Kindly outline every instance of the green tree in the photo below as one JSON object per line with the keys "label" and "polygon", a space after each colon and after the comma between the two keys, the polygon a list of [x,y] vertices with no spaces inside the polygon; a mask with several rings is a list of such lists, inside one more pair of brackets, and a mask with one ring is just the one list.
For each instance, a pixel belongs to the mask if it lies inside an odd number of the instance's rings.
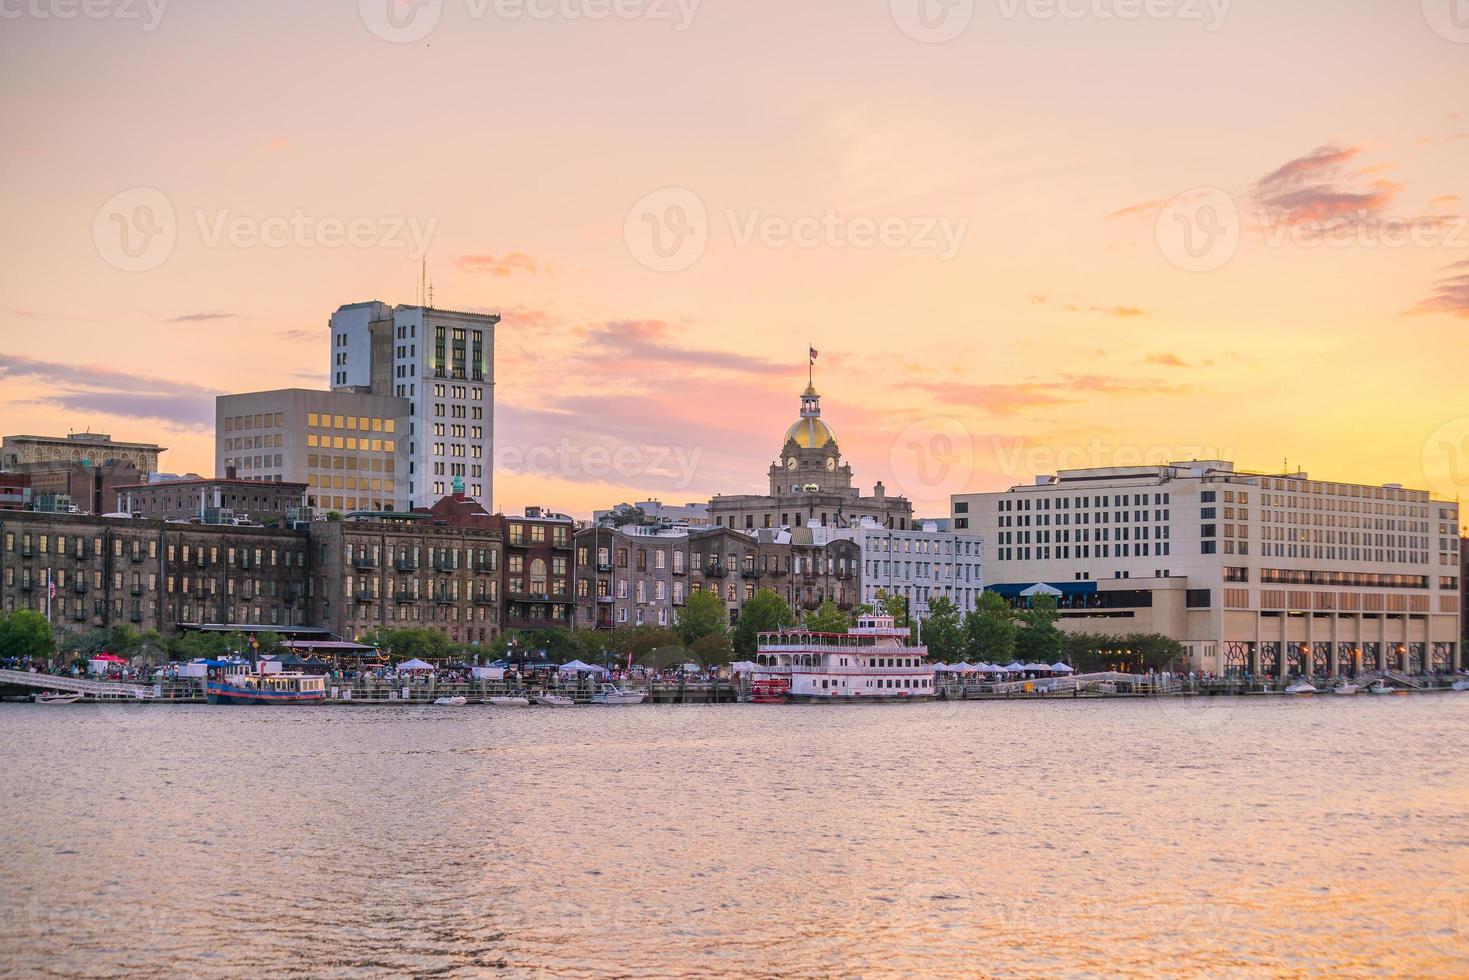
{"label": "green tree", "polygon": [[1065,647],[1064,634],[1055,626],[1060,617],[1054,597],[1047,595],[1031,596],[1030,606],[1020,612],[1021,629],[1017,638],[1017,647],[1022,658],[1028,662],[1052,663],[1060,657]]}
{"label": "green tree", "polygon": [[752,656],[756,650],[758,633],[788,627],[795,626],[795,617],[786,601],[777,593],[769,589],[760,589],[743,607],[733,633],[733,649],[739,656]]}
{"label": "green tree", "polygon": [[818,609],[806,615],[802,625],[813,631],[831,633],[845,633],[851,629],[853,621],[847,614],[837,607],[834,601],[828,599],[823,601]]}
{"label": "green tree", "polygon": [[725,632],[717,635],[707,635],[696,639],[690,648],[691,658],[706,668],[727,665],[733,660],[733,648],[729,637]]}
{"label": "green tree", "polygon": [[909,626],[908,604],[905,598],[896,594],[888,595],[885,590],[879,589],[877,595],[877,612],[893,617],[896,627]]}
{"label": "green tree", "polygon": [[987,591],[980,594],[975,609],[965,617],[964,626],[966,637],[967,659],[976,662],[987,661],[1003,665],[1015,659],[1018,627],[1013,611],[1006,600],[997,593]]}
{"label": "green tree", "polygon": [[940,596],[929,602],[929,615],[922,621],[921,636],[929,651],[932,658],[947,663],[954,663],[962,660],[966,649],[966,639],[957,606],[946,596]]}
{"label": "green tree", "polygon": [[700,591],[691,594],[679,615],[676,628],[684,644],[693,647],[700,638],[726,635],[728,619],[724,604],[714,592]]}
{"label": "green tree", "polygon": [[41,613],[28,609],[20,609],[0,619],[0,657],[12,657],[28,659],[48,659],[54,657],[57,649],[55,633],[49,621]]}

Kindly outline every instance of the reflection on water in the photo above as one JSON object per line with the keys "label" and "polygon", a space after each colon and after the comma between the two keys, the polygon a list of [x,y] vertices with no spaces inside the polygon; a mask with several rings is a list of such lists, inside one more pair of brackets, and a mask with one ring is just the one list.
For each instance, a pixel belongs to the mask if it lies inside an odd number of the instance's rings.
{"label": "reflection on water", "polygon": [[7,770],[0,802],[0,969],[28,975],[589,975],[1073,974],[1290,973],[1464,974],[1469,968],[1469,779],[1459,761],[1469,733],[1469,696],[1231,701],[1200,714],[1154,702],[583,708],[568,711],[471,708],[0,707]]}

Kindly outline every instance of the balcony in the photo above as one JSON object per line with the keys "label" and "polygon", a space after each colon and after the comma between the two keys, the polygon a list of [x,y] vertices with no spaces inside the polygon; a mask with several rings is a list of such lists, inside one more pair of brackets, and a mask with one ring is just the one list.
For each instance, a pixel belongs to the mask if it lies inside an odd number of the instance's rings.
{"label": "balcony", "polygon": [[140,584],[133,584],[129,590],[131,595],[137,597],[144,595],[144,587]]}
{"label": "balcony", "polygon": [[476,574],[494,574],[498,572],[498,563],[484,561],[474,563],[472,571]]}
{"label": "balcony", "polygon": [[474,594],[473,601],[475,605],[489,606],[497,604],[498,601],[496,597],[486,594]]}
{"label": "balcony", "polygon": [[450,559],[446,559],[440,558],[434,565],[435,570],[442,573],[453,573],[459,570],[457,565]]}
{"label": "balcony", "polygon": [[88,586],[86,582],[79,579],[74,579],[72,587],[72,591],[78,595],[82,595],[86,594],[88,590]]}
{"label": "balcony", "polygon": [[71,614],[74,621],[83,622],[87,619],[87,614],[84,608],[79,605]]}
{"label": "balcony", "polygon": [[35,553],[32,545],[27,544],[22,544],[20,551],[20,556],[23,558],[33,558]]}
{"label": "balcony", "polygon": [[749,580],[754,579],[758,579],[762,573],[756,569],[750,568],[742,569],[742,578]]}
{"label": "balcony", "polygon": [[132,623],[141,623],[143,618],[142,612],[140,608],[132,608],[129,613],[129,618]]}
{"label": "balcony", "polygon": [[293,586],[287,586],[284,590],[283,597],[283,601],[288,604],[296,602],[299,598],[298,590]]}
{"label": "balcony", "polygon": [[134,563],[139,563],[143,562],[146,556],[140,549],[136,549],[129,553],[130,560]]}
{"label": "balcony", "polygon": [[433,600],[436,604],[443,605],[454,605],[455,599],[447,592],[442,591],[434,593]]}
{"label": "balcony", "polygon": [[679,576],[687,576],[688,571],[686,566],[676,566],[672,569],[671,574]]}
{"label": "balcony", "polygon": [[357,602],[364,603],[373,603],[377,601],[377,595],[371,589],[358,589],[355,594]]}
{"label": "balcony", "polygon": [[395,563],[395,570],[399,572],[414,572],[418,570],[418,563],[416,559],[408,558],[400,558]]}
{"label": "balcony", "polygon": [[356,571],[370,571],[376,568],[377,562],[371,557],[362,556],[354,559],[353,566]]}
{"label": "balcony", "polygon": [[596,565],[596,570],[600,573],[611,573],[614,566],[609,562],[598,562]]}
{"label": "balcony", "polygon": [[772,568],[767,570],[767,574],[776,578],[783,578],[789,574],[787,570],[779,568]]}
{"label": "balcony", "polygon": [[568,539],[557,541],[553,540],[551,546],[553,550],[565,551],[569,551],[573,549],[573,543]]}
{"label": "balcony", "polygon": [[411,603],[415,601],[415,598],[409,590],[403,589],[399,589],[394,592],[393,599],[396,603]]}
{"label": "balcony", "polygon": [[207,566],[206,555],[201,551],[196,555],[195,562],[195,566],[198,568],[204,568]]}
{"label": "balcony", "polygon": [[33,591],[35,587],[35,583],[29,580],[25,580],[20,583],[20,590],[24,592],[29,592]]}
{"label": "balcony", "polygon": [[704,570],[703,574],[709,578],[722,578],[726,576],[727,572],[721,565],[710,565]]}
{"label": "balcony", "polygon": [[610,595],[600,595],[596,597],[596,602],[599,604],[611,605],[614,601],[614,597]]}
{"label": "balcony", "polygon": [[243,570],[249,570],[253,568],[253,560],[251,556],[247,554],[241,554],[239,562],[239,568]]}

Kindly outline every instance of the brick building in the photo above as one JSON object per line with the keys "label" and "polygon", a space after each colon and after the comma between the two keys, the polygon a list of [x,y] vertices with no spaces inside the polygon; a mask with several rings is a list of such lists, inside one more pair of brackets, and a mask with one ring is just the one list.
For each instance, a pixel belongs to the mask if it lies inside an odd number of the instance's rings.
{"label": "brick building", "polygon": [[283,519],[289,511],[303,506],[307,487],[304,483],[259,482],[248,480],[218,478],[212,479],[199,478],[124,485],[115,488],[115,511],[149,519],[172,520],[196,520],[219,524],[222,511],[236,518],[248,517],[257,524],[273,519]]}
{"label": "brick building", "polygon": [[60,436],[17,435],[5,436],[0,447],[0,468],[9,470],[36,464],[86,464],[97,466],[110,463],[127,465],[143,473],[158,472],[159,457],[166,449],[155,444],[114,441],[110,435],[87,432],[81,432]]}

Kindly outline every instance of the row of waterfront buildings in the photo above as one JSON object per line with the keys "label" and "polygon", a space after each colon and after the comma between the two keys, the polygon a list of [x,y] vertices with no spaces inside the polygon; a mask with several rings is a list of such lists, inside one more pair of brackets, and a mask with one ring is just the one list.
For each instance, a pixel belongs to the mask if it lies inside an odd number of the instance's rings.
{"label": "row of waterfront buildings", "polygon": [[[968,613],[987,589],[1021,606],[1039,592],[1056,597],[1064,630],[1113,634],[1159,632],[1183,642],[1198,671],[1343,674],[1376,667],[1444,669],[1460,666],[1466,579],[1457,505],[1408,488],[1316,481],[1304,473],[1244,472],[1225,460],[1065,471],[998,493],[955,494],[947,518],[919,521],[906,497],[858,490],[811,378],[767,474],[767,490],[674,507],[652,501],[598,512],[588,524],[537,508],[509,518],[492,508],[495,315],[371,303],[344,306],[331,317],[330,387],[223,395],[217,400],[216,477],[179,479],[158,475],[159,447],[88,434],[7,437],[0,452],[0,605],[47,608],[58,625],[95,626],[124,622],[164,630],[205,623],[308,628],[352,639],[375,627],[433,626],[465,645],[486,642],[508,628],[673,625],[691,594],[713,591],[733,618],[758,589],[771,588],[802,613],[829,599],[845,610],[895,594],[921,619],[940,595]],[[15,509],[44,499],[40,512]]]}

